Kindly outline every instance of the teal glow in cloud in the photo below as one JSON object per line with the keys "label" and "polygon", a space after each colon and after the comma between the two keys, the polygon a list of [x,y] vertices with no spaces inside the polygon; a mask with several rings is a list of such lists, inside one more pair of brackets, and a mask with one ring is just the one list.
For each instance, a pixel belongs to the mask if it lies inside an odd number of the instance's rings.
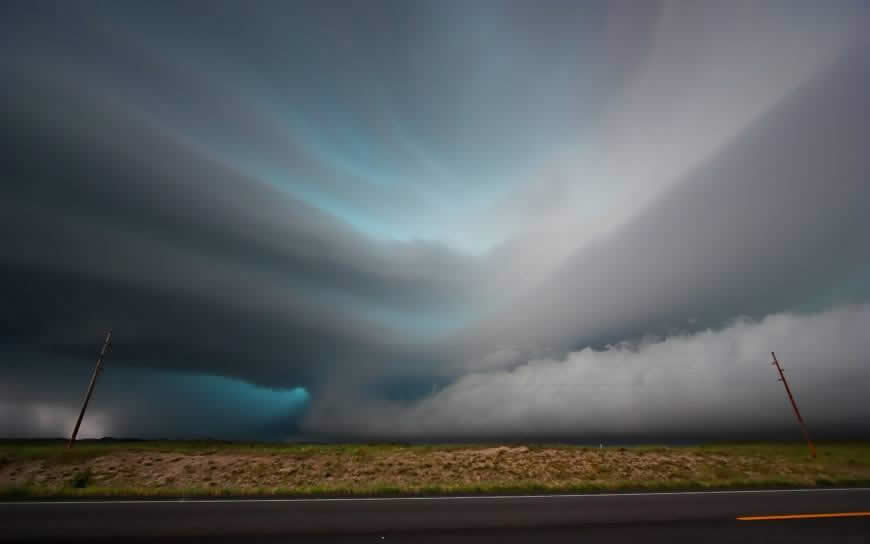
{"label": "teal glow in cloud", "polygon": [[277,389],[254,385],[245,381],[221,376],[162,371],[113,365],[107,360],[106,367],[100,378],[98,393],[91,407],[108,415],[110,422],[104,432],[117,436],[168,437],[209,437],[228,436],[244,439],[277,439],[294,433],[298,421],[309,403],[310,395],[304,387]]}

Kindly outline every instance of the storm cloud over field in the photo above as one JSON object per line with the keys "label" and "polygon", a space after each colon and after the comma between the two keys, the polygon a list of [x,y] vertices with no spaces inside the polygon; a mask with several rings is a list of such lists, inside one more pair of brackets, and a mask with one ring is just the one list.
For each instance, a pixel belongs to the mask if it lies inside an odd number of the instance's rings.
{"label": "storm cloud over field", "polygon": [[0,7],[0,147],[0,436],[56,436],[68,432],[105,330],[113,328],[115,341],[83,428],[86,436],[281,438],[300,436],[435,438],[632,435],[770,432],[793,429],[792,414],[769,363],[770,350],[780,354],[809,424],[850,433],[868,430],[870,295],[870,14],[863,2],[761,4],[577,2],[11,2]]}

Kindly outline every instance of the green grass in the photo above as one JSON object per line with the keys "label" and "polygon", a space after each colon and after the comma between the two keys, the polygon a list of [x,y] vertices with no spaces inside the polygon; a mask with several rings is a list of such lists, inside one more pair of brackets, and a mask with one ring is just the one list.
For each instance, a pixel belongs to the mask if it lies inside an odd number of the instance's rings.
{"label": "green grass", "polygon": [[423,453],[434,451],[446,451],[487,447],[485,444],[452,444],[444,445],[385,443],[365,444],[326,444],[280,443],[201,441],[86,441],[80,441],[72,448],[66,448],[66,441],[54,440],[0,440],[0,459],[17,460],[38,459],[61,464],[72,464],[116,452],[142,452],[191,454],[208,455],[217,453],[264,454],[292,455],[296,457],[314,456],[327,454],[361,456],[404,450]]}
{"label": "green grass", "polygon": [[449,485],[403,486],[375,485],[354,487],[324,486],[242,488],[222,487],[218,488],[206,487],[160,488],[138,487],[108,487],[94,486],[82,488],[66,487],[51,489],[29,486],[13,487],[0,487],[0,500],[51,498],[170,498],[263,497],[358,497],[444,495],[594,493],[609,492],[753,489],[782,489],[816,487],[870,487],[870,479],[838,479],[817,481],[814,485],[785,479],[769,479],[765,480],[736,480],[705,482],[676,480],[672,481],[653,480],[644,482],[628,481],[615,481],[603,484],[563,485],[546,485],[534,482],[508,484],[482,482],[474,485]]}
{"label": "green grass", "polygon": [[[796,461],[806,460],[808,456],[808,449],[806,443],[728,442],[699,445],[697,450],[713,453],[748,455],[767,457],[777,456]],[[842,441],[840,442],[824,442],[816,444],[817,454],[817,461],[824,464],[833,464],[844,463],[870,467],[870,443],[855,441]]]}
{"label": "green grass", "polygon": [[83,489],[87,487],[91,483],[92,479],[92,473],[90,469],[86,468],[86,469],[76,472],[71,478],[68,482],[68,486],[75,489]]}

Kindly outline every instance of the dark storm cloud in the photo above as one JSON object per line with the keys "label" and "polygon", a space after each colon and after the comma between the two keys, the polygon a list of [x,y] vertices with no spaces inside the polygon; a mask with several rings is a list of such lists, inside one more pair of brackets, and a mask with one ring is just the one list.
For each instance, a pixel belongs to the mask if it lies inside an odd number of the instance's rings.
{"label": "dark storm cloud", "polygon": [[[218,118],[217,128],[239,128],[241,140],[270,155],[280,143],[245,112],[222,108],[232,93],[222,93],[179,67],[131,49],[129,40],[111,38],[94,21],[72,14],[89,31],[61,29],[61,36],[29,35],[33,27],[18,28],[16,50],[33,53],[4,58],[8,84],[3,92],[4,199],[0,202],[3,252],[3,342],[27,350],[90,359],[104,330],[114,326],[117,340],[112,362],[236,377],[272,387],[318,387],[337,371],[351,380],[373,367],[385,368],[419,359],[408,339],[427,335],[427,323],[416,324],[419,313],[449,314],[470,297],[471,263],[438,243],[375,241],[352,230],[340,220],[238,169],[219,156],[205,152],[148,112],[147,106],[162,100],[176,108],[170,120],[176,124]],[[309,169],[314,161],[301,151],[286,161]],[[70,35],[85,42],[71,44],[67,63],[61,47]],[[322,183],[331,173],[308,172]],[[401,195],[389,205],[404,205]],[[7,380],[17,380],[9,367]],[[104,45],[112,54],[99,54]]]}
{"label": "dark storm cloud", "polygon": [[[61,343],[93,333],[112,322],[126,332],[128,349],[147,353],[161,343],[183,350],[214,344],[210,352],[247,352],[250,357],[284,351],[289,361],[281,360],[273,373],[256,366],[245,378],[280,380],[292,369],[327,366],[336,353],[389,357],[398,335],[364,319],[365,304],[409,308],[455,306],[465,287],[468,265],[462,258],[432,244],[371,243],[309,207],[184,150],[169,146],[160,137],[117,116],[111,119],[118,136],[112,143],[63,141],[46,131],[32,131],[25,120],[8,124],[9,172],[18,182],[8,187],[2,206],[7,259],[6,278],[9,339],[18,342]],[[238,374],[234,360],[222,369],[218,361],[192,357],[216,373]],[[90,117],[90,129],[100,134],[111,129]]]}
{"label": "dark storm cloud", "polygon": [[[79,435],[83,438],[98,438],[109,435],[117,437],[172,438],[275,439],[294,433],[308,398],[307,392],[300,389],[278,390],[253,386],[244,382],[226,378],[110,364],[101,376]],[[56,354],[30,353],[4,346],[0,354],[7,365],[6,375],[15,375],[15,383],[0,381],[0,436],[69,436],[80,407],[82,391],[67,385],[71,383],[80,384],[86,378],[92,363]],[[45,368],[51,368],[51,376],[46,375]]]}
{"label": "dark storm cloud", "polygon": [[[287,436],[303,421],[305,431],[418,437],[662,431],[737,428],[751,419],[746,402],[766,393],[751,363],[781,344],[814,337],[819,349],[843,337],[822,381],[831,388],[867,379],[866,365],[850,350],[866,350],[850,321],[865,323],[870,265],[867,110],[870,103],[865,7],[844,2],[838,12],[813,5],[739,7],[560,3],[533,8],[521,2],[308,4],[211,2],[37,4],[8,2],[3,8],[0,234],[0,434],[65,433],[104,330],[115,329],[114,377],[96,410],[90,433],[161,435],[196,433],[196,421],[226,420],[227,436]],[[311,406],[244,419],[203,407],[222,398],[227,406],[277,405],[298,386],[308,388]],[[593,379],[613,384],[604,403],[555,397],[537,385]],[[861,414],[854,394],[828,406],[807,387],[807,409],[835,423]],[[646,335],[663,341],[588,351]],[[696,358],[705,377],[676,378]],[[734,393],[702,408],[723,383]],[[806,368],[813,359],[795,349],[785,354]],[[756,428],[787,425],[779,411]],[[142,416],[158,394],[160,418]],[[187,409],[189,418],[173,424],[169,415]],[[208,391],[191,407],[196,383]]]}

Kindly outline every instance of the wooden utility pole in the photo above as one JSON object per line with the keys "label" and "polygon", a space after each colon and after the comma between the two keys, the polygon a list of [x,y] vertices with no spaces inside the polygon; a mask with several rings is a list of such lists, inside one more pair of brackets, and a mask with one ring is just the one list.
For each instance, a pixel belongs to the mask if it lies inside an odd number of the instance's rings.
{"label": "wooden utility pole", "polygon": [[807,427],[800,413],[787,381],[774,352],[770,352],[773,358],[773,363],[780,375],[779,381],[783,383],[793,409],[798,421],[801,426],[804,437],[808,445],[811,458],[816,458],[816,451],[814,446],[810,439]]}
{"label": "wooden utility pole", "polygon": [[111,341],[112,331],[109,329],[105,341],[96,363],[82,406],[81,410],[72,433],[68,446],[69,449],[73,446],[83,418],[86,409],[93,392],[98,374],[101,372],[103,358],[107,353],[111,346]]}

